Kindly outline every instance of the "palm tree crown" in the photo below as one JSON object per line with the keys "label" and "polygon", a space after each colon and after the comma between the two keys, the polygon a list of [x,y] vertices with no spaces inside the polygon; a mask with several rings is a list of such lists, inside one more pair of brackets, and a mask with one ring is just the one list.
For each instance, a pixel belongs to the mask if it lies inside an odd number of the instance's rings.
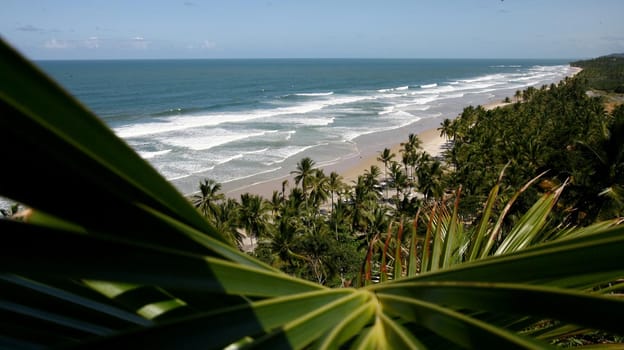
{"label": "palm tree crown", "polygon": [[297,163],[296,170],[290,173],[296,176],[294,178],[297,185],[301,183],[301,186],[304,193],[304,196],[307,195],[307,191],[310,177],[313,175],[313,170],[315,163],[312,159],[308,157],[304,157]]}

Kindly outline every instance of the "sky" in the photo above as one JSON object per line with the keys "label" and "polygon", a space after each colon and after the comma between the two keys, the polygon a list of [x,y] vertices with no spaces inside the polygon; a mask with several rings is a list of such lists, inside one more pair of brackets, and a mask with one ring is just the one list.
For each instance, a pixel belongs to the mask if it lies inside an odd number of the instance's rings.
{"label": "sky", "polygon": [[236,58],[590,58],[612,53],[624,53],[624,1],[620,0],[303,0],[224,0],[220,1],[180,0],[3,0],[0,15],[0,36],[31,59]]}

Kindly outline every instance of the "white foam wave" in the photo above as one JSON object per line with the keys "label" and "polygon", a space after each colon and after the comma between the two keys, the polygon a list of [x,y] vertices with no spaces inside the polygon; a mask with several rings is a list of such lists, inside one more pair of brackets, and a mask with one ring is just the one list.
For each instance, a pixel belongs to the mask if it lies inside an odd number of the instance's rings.
{"label": "white foam wave", "polygon": [[505,83],[505,81],[488,79],[478,79],[471,79],[469,83],[467,80],[461,81],[456,84],[450,85],[444,85],[416,91],[409,94],[412,95],[421,96],[425,96],[450,97],[449,93],[455,94],[456,93],[462,93],[462,91],[469,91],[483,89]]}
{"label": "white foam wave", "polygon": [[460,98],[464,96],[464,93],[451,93],[453,94],[449,94],[443,95],[443,98]]}
{"label": "white foam wave", "polygon": [[389,115],[392,119],[400,119],[402,120],[406,118],[410,118],[410,119],[415,117],[414,115],[406,111],[399,110]]}
{"label": "white foam wave", "polygon": [[337,157],[332,159],[316,163],[316,166],[320,168],[326,167],[332,165],[339,163],[339,162],[344,159],[341,157]]}
{"label": "white foam wave", "polygon": [[395,106],[387,106],[389,107],[384,107],[382,111],[378,112],[378,115],[383,115],[391,113],[395,110]]}
{"label": "white foam wave", "polygon": [[297,93],[293,95],[307,97],[328,96],[332,95],[335,93],[332,91],[328,92],[324,92],[308,93]]}
{"label": "white foam wave", "polygon": [[268,147],[258,150],[244,152],[245,155],[252,154],[261,154],[266,152],[270,149]]}
{"label": "white foam wave", "polygon": [[471,84],[460,90],[473,90],[484,89],[492,87],[497,85],[501,83],[498,82],[486,82],[482,83],[475,83]]}
{"label": "white foam wave", "polygon": [[230,162],[234,160],[243,158],[244,154],[240,153],[242,154],[236,154],[236,155],[224,158],[217,161],[217,165],[221,165]]}
{"label": "white foam wave", "polygon": [[[183,164],[177,163],[173,163],[173,165],[169,166],[169,169],[160,169],[161,172],[164,172],[166,178],[171,181],[186,178],[192,175],[207,172],[212,170],[216,167],[212,166],[208,167],[202,167],[198,168],[194,163],[189,166]],[[184,175],[178,175],[182,173]]]}
{"label": "white foam wave", "polygon": [[505,79],[505,75],[503,74],[493,74],[491,75],[487,75],[470,79],[459,80],[461,81],[459,82],[466,83],[473,83],[487,81],[498,80]]}
{"label": "white foam wave", "polygon": [[404,91],[409,89],[409,86],[402,86],[394,88],[381,89],[377,90],[377,92],[384,93],[396,91]]}
{"label": "white foam wave", "polygon": [[329,125],[333,123],[335,119],[334,117],[325,117],[313,116],[315,117],[301,118],[291,117],[282,119],[282,123],[288,123],[299,124],[307,126],[325,126]]}
{"label": "white foam wave", "polygon": [[264,164],[269,166],[281,163],[285,161],[285,160],[294,156],[311,148],[315,147],[320,145],[309,145],[307,146],[290,146],[282,147],[278,149],[271,151],[271,155],[276,160],[267,162]]}
{"label": "white foam wave", "polygon": [[418,116],[411,115],[411,118],[402,120],[402,124],[401,122],[396,128],[401,128],[409,125],[422,119],[421,117],[416,117]]}
{"label": "white foam wave", "polygon": [[[467,93],[483,93],[500,89],[506,89],[515,82],[522,84],[522,87],[538,84],[546,80],[555,78],[561,75],[562,71],[565,72],[564,66],[551,67],[538,66],[528,69],[521,73],[511,73],[489,74],[477,77],[448,82],[446,85],[431,84],[427,85],[421,85],[421,89],[408,93],[413,96],[421,96],[411,102],[420,105],[424,105],[440,99],[463,97]],[[389,113],[385,109],[382,113]]]}
{"label": "white foam wave", "polygon": [[540,83],[540,80],[530,80],[525,82],[523,87],[532,86],[536,85]]}
{"label": "white foam wave", "polygon": [[139,123],[115,128],[117,135],[123,138],[132,138],[183,130],[187,129],[220,125],[226,123],[239,123],[257,119],[293,114],[305,114],[331,106],[353,103],[364,100],[374,99],[376,97],[370,96],[344,96],[318,101],[312,101],[298,104],[293,106],[259,110],[252,110],[246,113],[231,113],[200,115],[190,115],[174,116],[163,118],[156,122]]}
{"label": "white foam wave", "polygon": [[194,132],[172,137],[167,137],[159,138],[160,142],[172,145],[177,147],[181,147],[199,151],[201,150],[205,150],[236,141],[252,137],[261,136],[269,132],[266,131],[241,133],[236,133],[223,129],[212,129],[208,130],[201,130],[204,132]]}
{"label": "white foam wave", "polygon": [[123,138],[139,137],[177,131],[193,128],[211,126],[215,126],[227,122],[241,122],[260,117],[262,115],[246,114],[225,114],[221,115],[192,115],[169,117],[157,122],[140,123],[114,128],[117,135]]}
{"label": "white foam wave", "polygon": [[536,76],[532,75],[530,76],[525,76],[513,79],[515,80],[513,81],[525,81],[532,80],[536,78]]}
{"label": "white foam wave", "polygon": [[423,111],[428,110],[431,106],[423,104],[405,103],[397,104],[385,107],[382,111],[378,112],[378,115],[382,116],[390,114],[405,112],[407,112],[402,109],[407,109],[411,111]]}
{"label": "white foam wave", "polygon": [[520,68],[523,66],[519,65],[493,65],[488,67],[492,68]]}
{"label": "white foam wave", "polygon": [[433,96],[418,98],[414,99],[412,102],[416,104],[423,105],[437,100],[438,98],[439,100],[440,95],[433,95]]}
{"label": "white foam wave", "polygon": [[149,159],[162,155],[166,154],[172,151],[170,150],[172,149],[165,149],[167,150],[155,151],[138,151],[139,155],[143,158],[145,159]]}
{"label": "white foam wave", "polygon": [[454,86],[448,85],[442,85],[444,86],[439,86],[427,89],[419,90],[410,93],[410,95],[432,95],[437,94],[454,91],[461,89],[462,88]]}

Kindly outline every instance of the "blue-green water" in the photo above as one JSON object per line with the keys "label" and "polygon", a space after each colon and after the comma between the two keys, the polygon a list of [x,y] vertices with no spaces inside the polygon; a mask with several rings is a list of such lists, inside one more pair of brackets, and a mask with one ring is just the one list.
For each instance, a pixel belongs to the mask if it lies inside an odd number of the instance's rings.
{"label": "blue-green water", "polygon": [[[511,95],[517,90],[558,81],[573,71],[564,60],[288,60],[139,60],[117,61],[41,61],[37,63],[104,120],[121,137],[162,174],[186,192],[192,191],[201,178],[208,177],[224,183],[261,174],[277,177],[290,171],[294,162],[304,156],[310,156],[320,164],[335,163],[359,153],[362,147],[362,135],[388,137],[388,130],[405,131],[420,121],[455,117],[465,105],[493,102]],[[394,144],[403,140],[390,138],[376,143]]]}

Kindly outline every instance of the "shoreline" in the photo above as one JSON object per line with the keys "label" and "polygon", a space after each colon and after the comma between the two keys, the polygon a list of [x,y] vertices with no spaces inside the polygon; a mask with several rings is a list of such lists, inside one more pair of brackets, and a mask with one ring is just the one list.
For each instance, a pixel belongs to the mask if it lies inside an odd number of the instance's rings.
{"label": "shoreline", "polygon": [[[351,184],[357,181],[358,176],[363,175],[371,166],[376,165],[383,171],[384,165],[377,158],[384,148],[389,148],[395,155],[395,159],[400,159],[401,143],[407,141],[407,137],[399,141],[376,150],[372,147],[361,149],[359,153],[343,159],[336,163],[323,166],[315,166],[315,168],[321,168],[328,177],[333,170],[342,176],[342,181],[347,184]],[[281,192],[283,182],[288,181],[286,188],[289,189],[295,186],[293,175],[286,175],[275,178],[239,186],[228,186],[228,183],[222,184],[222,191],[227,198],[239,199],[241,194],[247,193],[261,196],[266,199],[270,199],[274,191]],[[437,126],[429,126],[425,127],[412,125],[413,133],[417,135],[421,142],[421,149],[427,152],[433,157],[438,157],[442,155],[444,145],[448,143],[446,139],[440,136],[439,123],[445,119],[441,117],[433,119],[438,122]],[[502,102],[492,102],[481,106],[487,110],[511,104]]]}
{"label": "shoreline", "polygon": [[[327,176],[334,171],[342,176],[342,181],[347,184],[351,184],[357,180],[357,178],[373,165],[377,165],[382,171],[384,166],[377,158],[383,148],[375,153],[366,152],[343,159],[338,163],[316,167],[314,168],[321,168]],[[292,174],[280,177],[246,185],[238,188],[228,189],[227,184],[223,184],[223,192],[226,197],[237,199],[244,193],[260,195],[266,199],[270,199],[274,190],[281,192],[283,181],[288,181],[287,190],[296,185]],[[422,143],[421,147],[433,156],[437,156],[441,154],[442,146],[447,142],[443,138],[439,136],[439,131],[435,129],[427,129],[417,134]],[[399,142],[391,147],[391,151],[399,158],[401,146]]]}
{"label": "shoreline", "polygon": [[[440,135],[439,126],[444,119],[454,119],[469,105],[465,105],[456,114],[442,114],[436,117],[418,120],[413,123],[400,128],[378,133],[363,135],[355,139],[356,153],[346,156],[331,164],[321,165],[316,164],[315,168],[321,168],[328,177],[333,170],[342,176],[342,181],[349,185],[356,181],[358,176],[364,174],[372,165],[376,165],[383,171],[384,167],[382,162],[378,161],[377,158],[384,148],[389,148],[395,155],[395,159],[400,159],[401,142],[407,141],[408,135],[413,133],[417,135],[421,141],[421,148],[434,157],[442,156],[443,146],[448,142]],[[223,183],[221,192],[228,198],[239,199],[241,194],[248,193],[262,196],[266,199],[270,199],[274,191],[282,192],[283,182],[287,180],[286,191],[295,186],[294,178],[289,172],[296,170],[294,163],[287,174],[267,179],[262,179],[252,183],[254,177]],[[490,99],[479,105],[486,109],[492,109],[512,104],[513,102],[505,103],[500,96],[495,100]],[[565,77],[573,77],[582,70],[574,66],[574,70]],[[307,156],[314,160],[314,154],[309,155],[301,155],[301,158]],[[507,96],[513,101],[514,96]],[[554,83],[561,82],[564,78]]]}

